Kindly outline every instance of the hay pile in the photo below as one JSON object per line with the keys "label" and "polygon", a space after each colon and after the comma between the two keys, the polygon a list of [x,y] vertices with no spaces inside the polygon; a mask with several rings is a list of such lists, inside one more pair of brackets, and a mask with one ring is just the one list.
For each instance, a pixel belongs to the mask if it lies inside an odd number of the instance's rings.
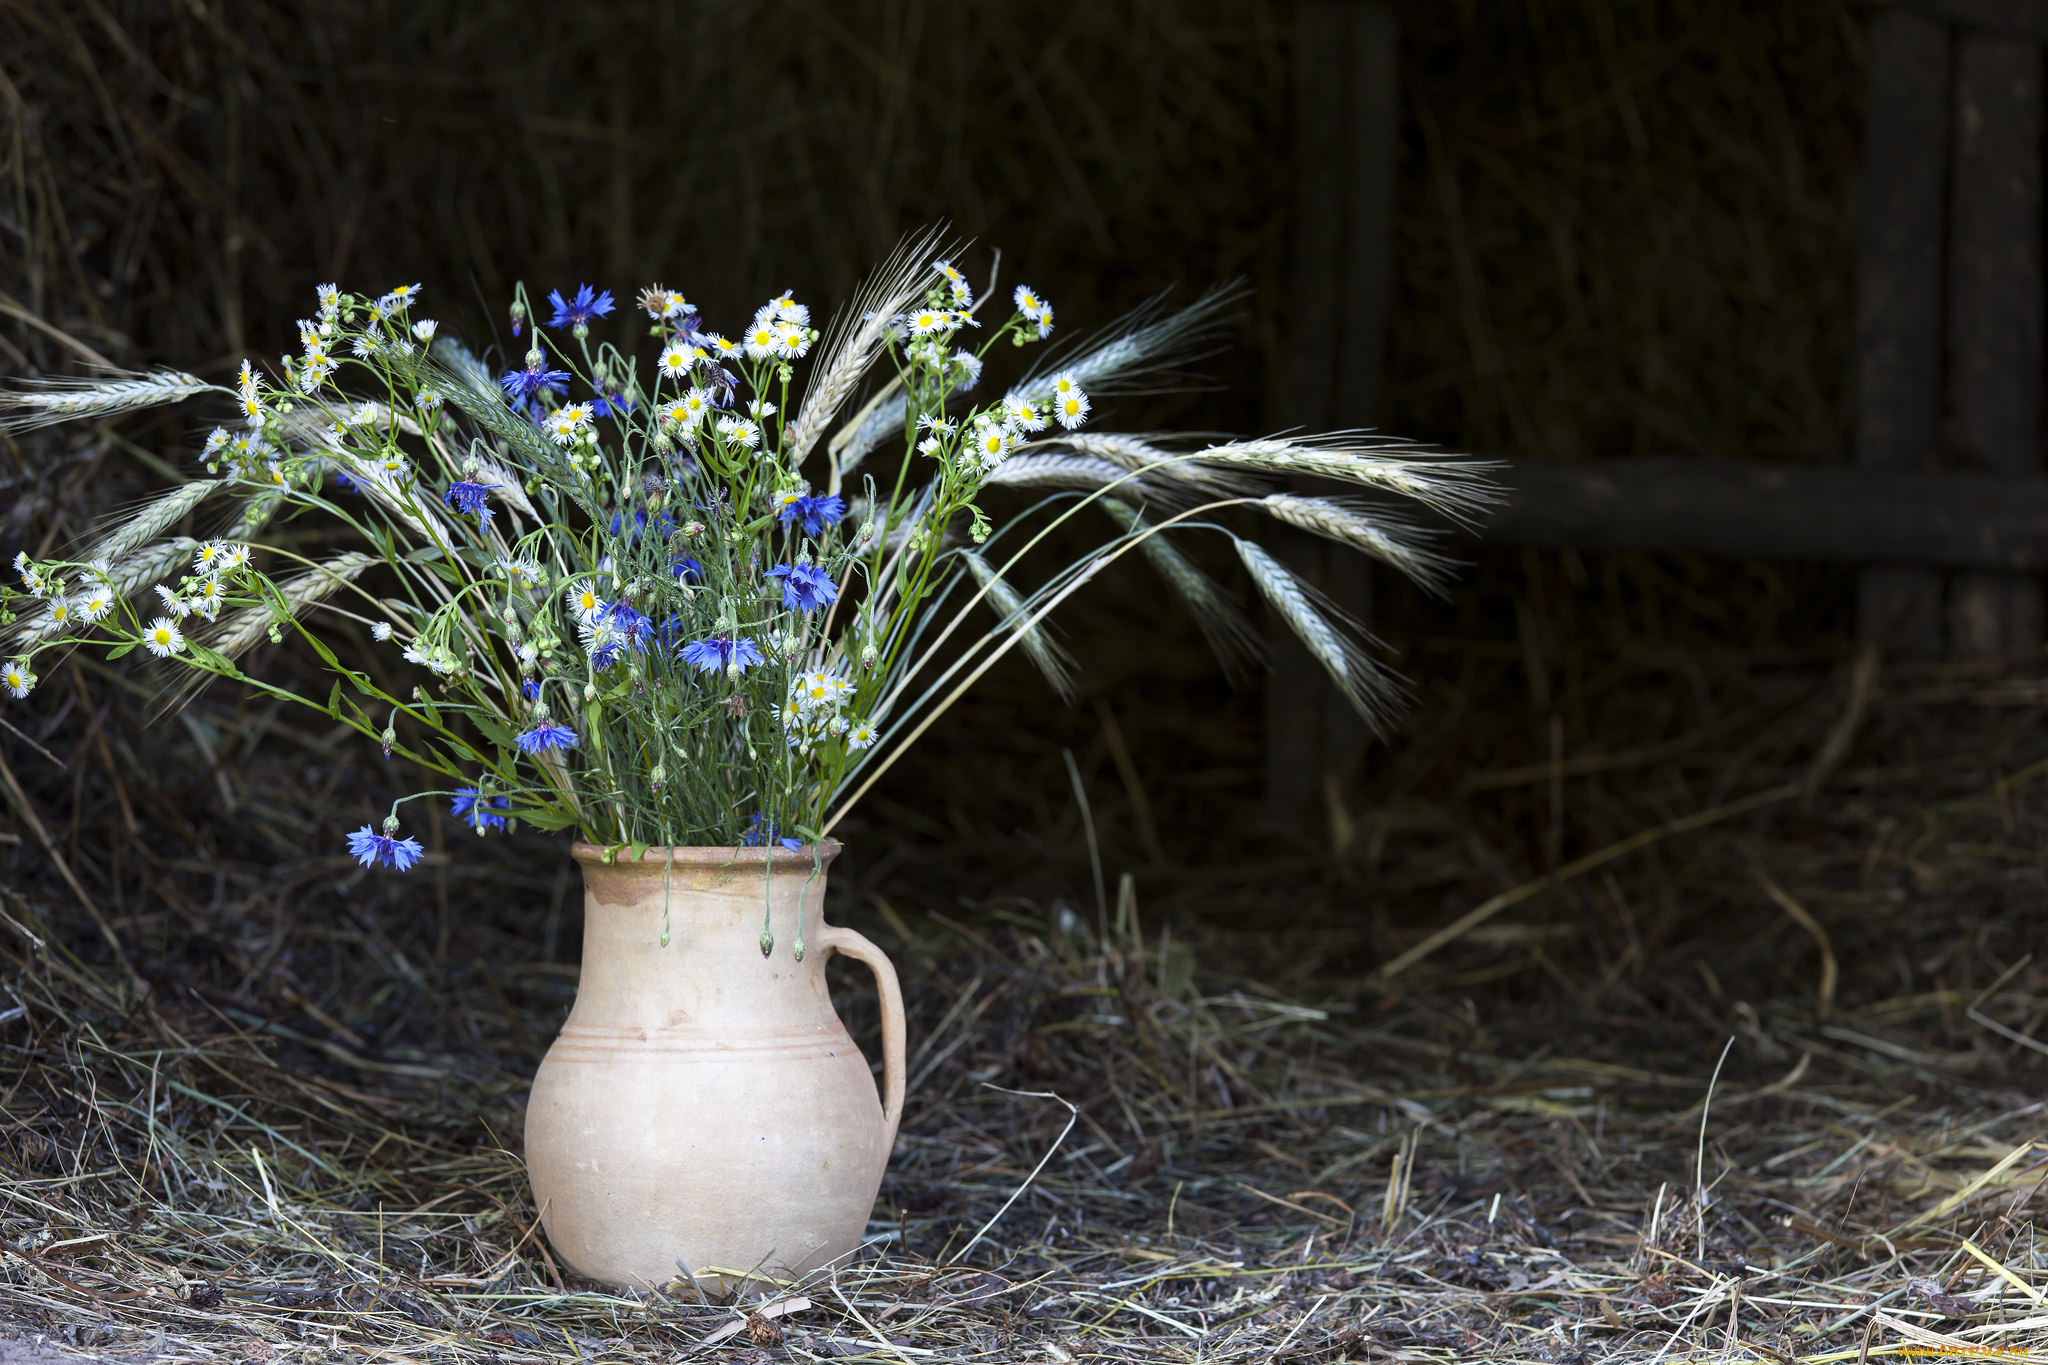
{"label": "hay pile", "polygon": [[[835,876],[831,914],[880,938],[912,982],[916,1084],[866,1260],[765,1306],[596,1293],[551,1264],[516,1158],[524,1084],[573,993],[580,897],[559,844],[438,830],[412,879],[367,875],[342,855],[342,834],[391,797],[384,765],[299,717],[216,694],[163,718],[135,673],[55,667],[0,749],[0,1316],[69,1348],[132,1358],[268,1360],[1858,1360],[1959,1344],[2048,1352],[2039,1202],[2044,839],[2048,687],[2032,675],[1856,671],[1841,571],[1492,552],[1449,606],[1386,593],[1378,619],[1422,697],[1412,721],[1293,839],[1252,833],[1259,703],[1216,682],[1190,624],[1157,613],[1142,577],[1111,581],[1067,621],[1088,699],[1057,709],[1028,672],[1003,672],[876,793]],[[1248,275],[1262,289],[1220,393],[1165,398],[1125,419],[1255,430],[1285,349],[1286,7],[1223,4],[723,6],[536,11],[526,6],[46,6],[2,0],[0,365],[60,372],[96,354],[218,371],[278,345],[319,279],[428,280],[451,327],[487,336],[506,281],[667,278],[729,315],[782,288],[833,299],[907,226],[948,213],[1058,299],[1063,323],[1107,316],[1164,284]],[[1848,195],[1859,83],[1854,14],[1837,6],[1447,6],[1402,4],[1409,59],[1389,426],[1455,446],[1565,455],[1652,449],[1822,459],[1842,450]],[[0,552],[48,552],[171,472],[184,418],[0,447]],[[865,982],[845,976],[842,1008],[872,1044]]]}

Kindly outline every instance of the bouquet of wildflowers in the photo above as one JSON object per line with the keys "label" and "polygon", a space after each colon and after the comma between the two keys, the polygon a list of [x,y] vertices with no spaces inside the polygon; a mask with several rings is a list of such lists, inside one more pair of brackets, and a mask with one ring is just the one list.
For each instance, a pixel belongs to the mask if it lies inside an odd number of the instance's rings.
{"label": "bouquet of wildflowers", "polygon": [[[592,334],[621,322],[613,295],[584,286],[536,311],[522,290],[510,305],[511,330],[529,349],[492,369],[423,314],[419,284],[368,297],[323,286],[296,353],[267,374],[245,361],[233,390],[167,371],[48,382],[0,394],[0,427],[17,430],[205,396],[232,400],[237,416],[205,437],[198,476],[114,523],[69,559],[16,558],[17,585],[0,589],[6,691],[28,698],[46,652],[90,645],[116,658],[140,648],[199,685],[216,676],[323,711],[436,779],[348,838],[362,862],[406,870],[422,855],[398,816],[405,801],[440,798],[480,836],[522,821],[613,847],[819,841],[888,764],[1002,655],[1019,647],[1063,690],[1071,666],[1047,634],[1044,617],[1112,560],[1136,549],[1189,604],[1227,664],[1257,654],[1257,637],[1236,602],[1166,535],[1225,536],[1259,592],[1365,715],[1379,720],[1398,695],[1358,628],[1236,526],[1250,512],[1338,540],[1436,586],[1449,568],[1422,531],[1381,504],[1273,490],[1280,476],[1314,475],[1416,500],[1455,519],[1477,514],[1491,496],[1483,468],[1363,434],[1200,443],[1084,431],[1098,400],[1154,385],[1211,335],[1232,295],[1220,290],[1177,312],[1148,307],[1058,361],[1031,366],[995,396],[981,382],[995,351],[1041,344],[1054,330],[1051,304],[1018,287],[1001,319],[929,240],[905,246],[823,332],[789,294],[767,302],[737,336],[714,331],[681,293],[657,285],[639,294],[646,343],[635,356]],[[297,693],[246,668],[254,646],[299,637],[334,677],[327,696]],[[1106,536],[1098,548],[1021,586],[1025,558],[1084,508]],[[263,533],[291,519],[328,529],[349,547],[314,559]],[[991,488],[1026,492],[1000,526],[983,504]],[[388,650],[411,669],[365,668],[363,650]],[[210,517],[205,539],[179,531]]]}

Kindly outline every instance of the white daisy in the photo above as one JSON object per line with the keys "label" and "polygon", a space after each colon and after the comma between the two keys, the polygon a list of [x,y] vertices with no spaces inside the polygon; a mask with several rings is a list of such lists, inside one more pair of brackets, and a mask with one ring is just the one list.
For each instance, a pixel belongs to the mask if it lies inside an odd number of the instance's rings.
{"label": "white daisy", "polygon": [[909,331],[912,336],[921,338],[950,331],[950,313],[928,308],[915,311],[908,316]]}
{"label": "white daisy", "polygon": [[759,321],[749,329],[744,346],[745,355],[753,359],[765,359],[774,355],[778,346],[779,328],[771,321]]}
{"label": "white daisy", "polygon": [[389,640],[392,636],[394,629],[393,625],[387,621],[380,621],[373,624],[371,628],[371,633],[374,640],[381,643]]}
{"label": "white daisy", "polygon": [[421,284],[415,283],[411,285],[399,285],[380,298],[377,305],[378,313],[383,316],[389,316],[405,309],[411,305],[423,289]]}
{"label": "white daisy", "polygon": [[68,628],[76,622],[78,614],[77,608],[61,595],[50,597],[48,614],[43,624],[45,628],[60,631]]}
{"label": "white daisy", "polygon": [[1013,396],[1005,401],[1003,412],[1006,422],[1020,432],[1035,432],[1044,428],[1045,424],[1035,405],[1023,398]]}
{"label": "white daisy", "polygon": [[25,699],[37,683],[37,677],[29,669],[25,660],[17,659],[0,671],[0,686],[4,686],[15,699]]}
{"label": "white daisy", "polygon": [[959,373],[958,387],[963,391],[971,390],[979,380],[983,367],[983,362],[980,357],[963,348],[954,350],[951,364]]}
{"label": "white daisy", "polygon": [[1014,444],[1014,435],[1008,427],[999,425],[985,426],[976,436],[974,446],[985,467],[991,469],[1009,454]]}
{"label": "white daisy", "polygon": [[435,337],[438,326],[437,321],[430,319],[423,319],[414,323],[411,330],[414,337],[422,343],[430,343]]}
{"label": "white daisy", "polygon": [[188,601],[190,610],[210,621],[215,619],[218,613],[225,604],[226,595],[218,576],[206,580],[193,590]]}
{"label": "white daisy", "polygon": [[175,619],[180,619],[192,613],[190,605],[166,585],[158,584],[154,589],[165,609]]}
{"label": "white daisy", "polygon": [[445,675],[455,672],[456,662],[452,655],[443,647],[436,647],[424,652],[413,646],[408,646],[403,652],[403,658],[407,661],[425,666],[438,675]]}
{"label": "white daisy", "polygon": [[718,422],[717,429],[729,445],[735,445],[745,449],[751,449],[758,445],[760,438],[759,428],[753,421],[736,417],[725,417]]}
{"label": "white daisy", "polygon": [[565,446],[575,444],[591,421],[590,405],[585,403],[567,404],[549,414],[545,421],[547,433],[556,444]]}
{"label": "white daisy", "polygon": [[693,360],[688,348],[679,343],[671,343],[662,352],[659,363],[663,374],[672,377],[681,377],[687,374],[692,365]]}
{"label": "white daisy", "polygon": [[570,611],[580,624],[595,620],[608,606],[593,586],[586,585],[571,590],[565,598]]}
{"label": "white daisy", "polygon": [[340,305],[340,292],[337,284],[329,283],[320,285],[316,291],[320,316],[327,321],[338,316]]}
{"label": "white daisy", "polygon": [[956,308],[964,309],[972,306],[972,291],[963,274],[946,260],[939,260],[934,263],[934,269],[947,283],[950,288]]}
{"label": "white daisy", "polygon": [[857,751],[866,749],[874,745],[878,737],[875,727],[871,723],[863,721],[852,725],[846,737],[846,744],[848,749]]}
{"label": "white daisy", "polygon": [[160,617],[153,621],[144,633],[142,642],[150,652],[160,658],[169,658],[183,648],[185,641],[175,622],[167,617]]}
{"label": "white daisy", "polygon": [[105,587],[95,587],[81,598],[77,606],[78,614],[88,622],[97,622],[109,614],[114,602],[114,596],[111,590]]}
{"label": "white daisy", "polygon": [[202,573],[214,573],[225,567],[229,546],[223,542],[215,540],[201,544],[195,553],[193,563],[194,569]]}
{"label": "white daisy", "polygon": [[1086,421],[1092,404],[1085,393],[1077,388],[1069,393],[1054,399],[1054,415],[1061,426],[1069,430],[1077,428]]}

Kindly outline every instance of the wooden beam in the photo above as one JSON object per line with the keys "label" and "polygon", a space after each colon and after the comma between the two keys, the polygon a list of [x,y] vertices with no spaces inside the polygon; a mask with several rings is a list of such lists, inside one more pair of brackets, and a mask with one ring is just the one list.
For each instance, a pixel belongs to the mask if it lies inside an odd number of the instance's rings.
{"label": "wooden beam", "polygon": [[[1954,40],[1948,343],[1952,463],[1979,470],[2025,475],[2041,468],[2044,281],[2043,274],[2042,52],[2034,42],[1964,30]],[[1950,584],[1948,619],[1951,652],[1962,657],[2033,657],[2043,646],[2044,596],[2040,576],[1971,573]]]}
{"label": "wooden beam", "polygon": [[1930,472],[1658,456],[1587,461],[1509,460],[1502,481],[1512,490],[1508,502],[1479,532],[1485,541],[1536,546],[1667,551],[1753,559],[1812,559],[2035,573],[2048,569],[2048,477],[1956,471]]}
{"label": "wooden beam", "polygon": [[[1392,204],[1398,116],[1396,19],[1391,0],[1300,0],[1295,27],[1293,155],[1295,186],[1291,231],[1292,326],[1297,334],[1300,363],[1287,366],[1275,425],[1320,430],[1376,426],[1382,385],[1385,321],[1391,287]],[[1269,635],[1276,666],[1267,674],[1265,818],[1276,827],[1314,830],[1329,779],[1344,782],[1364,747],[1365,726],[1284,624],[1271,621]],[[1281,557],[1352,615],[1364,619],[1371,611],[1371,565],[1357,553],[1298,534],[1274,538]]]}
{"label": "wooden beam", "polygon": [[[1943,242],[1950,105],[1950,35],[1941,21],[1901,8],[1875,14],[1869,26],[1864,140],[1857,184],[1854,451],[1858,465],[1881,470],[1929,470],[1938,466],[1942,381]],[[1873,564],[1859,576],[1858,633],[1902,657],[1925,662],[1943,651],[1942,575],[1925,565]]]}
{"label": "wooden beam", "polygon": [[1915,12],[1961,29],[1977,31],[2033,43],[2048,43],[2048,5],[2041,0],[1882,0],[1888,10]]}

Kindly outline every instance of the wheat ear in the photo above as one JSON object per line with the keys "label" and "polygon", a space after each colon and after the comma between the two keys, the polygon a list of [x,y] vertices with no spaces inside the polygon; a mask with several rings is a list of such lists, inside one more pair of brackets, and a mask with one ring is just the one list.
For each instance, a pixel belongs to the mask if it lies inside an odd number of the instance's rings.
{"label": "wheat ear", "polygon": [[[358,577],[371,565],[381,562],[377,557],[357,552],[342,553],[278,584],[290,616],[296,617]],[[228,658],[236,658],[266,638],[271,625],[281,619],[270,604],[245,609],[226,619],[207,642],[210,648]]]}
{"label": "wheat ear", "polygon": [[785,450],[790,467],[798,467],[880,354],[896,318],[922,293],[935,255],[946,254],[940,246],[943,228],[935,228],[902,240],[888,259],[870,275],[854,298],[840,309],[829,326],[805,396]]}
{"label": "wheat ear", "polygon": [[1239,555],[1264,599],[1300,639],[1348,701],[1377,733],[1381,733],[1404,700],[1399,680],[1381,667],[1347,631],[1357,629],[1337,607],[1254,542],[1232,537]]}
{"label": "wheat ear", "polygon": [[32,387],[0,392],[0,432],[19,433],[82,418],[107,417],[139,409],[177,402],[204,392],[230,392],[180,371],[149,372],[118,372],[102,378],[30,381]]}
{"label": "wheat ear", "polygon": [[1096,504],[1129,535],[1145,537],[1139,542],[1140,552],[1184,602],[1220,664],[1234,683],[1242,680],[1247,662],[1264,662],[1266,651],[1256,628],[1231,595],[1192,562],[1161,531],[1147,535],[1151,525],[1135,510],[1115,500],[1103,499]]}
{"label": "wheat ear", "polygon": [[1050,396],[1052,375],[1069,373],[1082,388],[1098,396],[1186,390],[1191,384],[1182,367],[1212,350],[1220,339],[1229,309],[1249,295],[1248,288],[1242,280],[1211,288],[1188,306],[1168,312],[1161,294],[1110,325],[1075,354],[1062,356],[1055,351],[1036,363],[1014,392],[1036,401]]}
{"label": "wheat ear", "polygon": [[1339,432],[1300,439],[1280,437],[1226,443],[1201,450],[1199,458],[1202,462],[1288,474],[1313,475],[1400,493],[1463,525],[1473,525],[1504,497],[1491,475],[1502,467],[1498,462],[1422,453],[1412,444],[1375,436],[1368,432]]}
{"label": "wheat ear", "polygon": [[1435,550],[1426,542],[1432,533],[1390,516],[1366,503],[1348,499],[1309,497],[1276,492],[1252,504],[1282,522],[1350,546],[1401,571],[1429,591],[1442,597],[1458,564]]}
{"label": "wheat ear", "polygon": [[1074,697],[1073,674],[1075,665],[1070,655],[1048,637],[1041,627],[1025,624],[1029,611],[1020,596],[980,554],[962,549],[961,554],[1003,626],[1020,634],[1019,643],[1027,656],[1062,699],[1071,703]]}
{"label": "wheat ear", "polygon": [[1165,502],[1186,502],[1185,491],[1160,489],[1112,461],[1088,455],[1045,453],[1012,456],[996,467],[983,481],[988,485],[1015,487],[1058,487],[1090,491],[1106,489],[1110,495],[1125,499],[1140,499],[1149,494]]}
{"label": "wheat ear", "polygon": [[1203,465],[1194,457],[1174,453],[1133,435],[1106,433],[1078,433],[1059,437],[1057,442],[1076,452],[1105,459],[1160,482],[1177,481],[1207,492],[1230,495],[1246,493],[1260,486],[1261,481],[1253,477]]}
{"label": "wheat ear", "polygon": [[139,509],[82,552],[80,558],[85,562],[121,560],[177,523],[210,495],[222,487],[222,480],[199,480],[184,484]]}

